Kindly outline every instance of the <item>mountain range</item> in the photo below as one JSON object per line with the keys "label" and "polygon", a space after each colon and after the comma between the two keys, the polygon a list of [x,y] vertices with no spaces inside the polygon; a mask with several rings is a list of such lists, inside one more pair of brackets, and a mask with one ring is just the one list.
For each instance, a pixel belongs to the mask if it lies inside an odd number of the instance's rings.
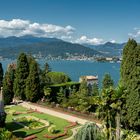
{"label": "mountain range", "polygon": [[34,54],[36,55],[40,53],[41,55],[41,56],[45,57],[49,55],[56,57],[60,56],[62,57],[66,57],[66,54],[77,55],[83,55],[91,57],[92,56],[97,56],[95,57],[102,56],[119,56],[123,48],[123,45],[125,44],[119,44],[107,42],[107,43],[101,45],[77,44],[64,41],[60,39],[54,38],[46,38],[40,37],[26,36],[18,37],[12,36],[10,37],[4,38],[0,38],[0,56],[6,58],[10,58],[14,59],[17,58],[18,54],[21,52],[25,52],[29,54]]}
{"label": "mountain range", "polygon": [[116,57],[120,57],[122,54],[123,47],[124,47],[126,43],[119,43],[121,44],[117,43],[106,42],[106,43],[98,45],[94,45],[84,44],[83,45],[89,48],[95,49],[97,51],[101,53],[105,56],[114,57],[115,56]]}

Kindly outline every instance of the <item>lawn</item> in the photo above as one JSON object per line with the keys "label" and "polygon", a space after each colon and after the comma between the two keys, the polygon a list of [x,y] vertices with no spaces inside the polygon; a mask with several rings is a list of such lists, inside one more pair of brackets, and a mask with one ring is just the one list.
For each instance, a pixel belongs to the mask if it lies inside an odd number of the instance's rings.
{"label": "lawn", "polygon": [[[70,123],[66,120],[52,116],[48,114],[44,114],[44,113],[41,114],[37,112],[29,113],[31,114],[26,114],[12,115],[11,111],[12,112],[26,112],[27,110],[28,109],[21,107],[23,106],[16,105],[18,106],[6,107],[5,109],[7,113],[6,123],[6,127],[8,130],[13,132],[13,134],[19,137],[22,137],[23,138],[30,135],[35,134],[38,138],[39,139],[44,140],[48,139],[43,137],[44,134],[48,134],[52,135],[54,134],[49,133],[47,128],[49,127],[37,129],[34,130],[30,129],[28,130],[26,129],[22,126],[13,122],[13,118],[25,116],[29,115],[32,116],[37,117],[37,118],[45,120],[54,125],[55,125],[57,130],[59,130],[59,133],[62,133],[64,131],[64,127],[68,126],[69,124]],[[71,136],[72,134],[72,132],[69,128],[68,134],[65,138]],[[57,138],[57,140],[65,139],[64,138],[64,137],[60,138]]]}

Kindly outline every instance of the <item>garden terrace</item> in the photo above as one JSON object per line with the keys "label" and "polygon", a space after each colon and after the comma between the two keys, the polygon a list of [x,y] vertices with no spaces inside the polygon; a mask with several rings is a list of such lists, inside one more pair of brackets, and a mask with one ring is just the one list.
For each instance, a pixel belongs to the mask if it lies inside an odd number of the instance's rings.
{"label": "garden terrace", "polygon": [[[49,122],[50,125],[55,125],[56,127],[57,133],[52,133],[48,131],[48,127],[44,124],[45,128],[43,127],[42,129],[41,127],[37,129],[27,129],[22,125],[16,124],[18,123],[13,122],[13,118],[22,118],[26,116],[27,116],[29,110],[21,106],[17,105],[17,106],[8,107],[8,105],[5,109],[7,113],[6,126],[6,127],[9,131],[13,132],[14,135],[18,137],[21,137],[27,140],[30,140],[37,137],[37,138],[42,140],[46,140],[47,139],[43,136],[47,136],[45,135],[56,137],[55,140],[60,139],[58,140],[64,139],[71,136],[72,134],[71,127],[76,126],[74,125],[72,126],[72,123],[71,123],[66,120],[52,116],[47,114],[41,113],[36,110],[32,111],[32,113],[30,113],[30,116],[34,117],[32,118],[37,118],[36,120],[37,122],[37,119],[41,120],[41,124],[42,122],[42,120],[46,122]],[[66,132],[66,129],[64,128],[67,128],[67,133],[64,135],[60,135]],[[15,112],[20,112],[19,114]],[[67,126],[71,126],[70,128]],[[58,135],[60,136],[58,139]],[[14,115],[15,114],[17,115]]]}

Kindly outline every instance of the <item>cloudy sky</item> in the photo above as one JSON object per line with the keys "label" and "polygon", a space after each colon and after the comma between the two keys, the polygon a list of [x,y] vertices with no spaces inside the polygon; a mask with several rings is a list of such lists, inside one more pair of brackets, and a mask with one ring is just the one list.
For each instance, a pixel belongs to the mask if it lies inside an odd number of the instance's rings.
{"label": "cloudy sky", "polygon": [[140,0],[0,0],[0,37],[32,35],[39,37],[56,37],[65,40],[78,43],[100,44],[108,41],[115,42],[126,42],[130,37],[135,39],[140,42]]}

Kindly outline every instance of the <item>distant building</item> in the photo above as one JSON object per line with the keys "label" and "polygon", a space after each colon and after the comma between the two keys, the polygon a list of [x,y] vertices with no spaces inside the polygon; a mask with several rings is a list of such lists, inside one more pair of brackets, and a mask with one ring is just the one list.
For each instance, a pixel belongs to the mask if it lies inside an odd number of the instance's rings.
{"label": "distant building", "polygon": [[108,57],[107,56],[106,61],[112,61],[114,59],[109,57]]}
{"label": "distant building", "polygon": [[96,83],[98,84],[98,76],[94,76],[90,75],[92,76],[82,76],[79,78],[79,82],[86,81],[88,86],[90,85],[94,85],[92,84]]}

